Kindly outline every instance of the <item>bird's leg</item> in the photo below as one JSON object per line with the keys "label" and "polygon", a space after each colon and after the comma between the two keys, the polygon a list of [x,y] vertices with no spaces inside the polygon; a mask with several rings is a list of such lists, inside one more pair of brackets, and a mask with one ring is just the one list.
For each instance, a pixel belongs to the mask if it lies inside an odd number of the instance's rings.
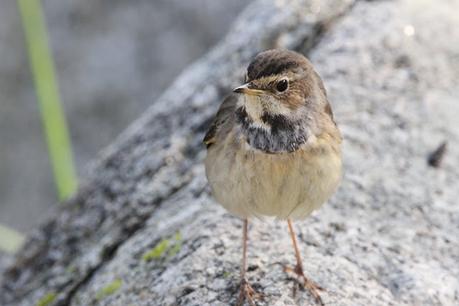
{"label": "bird's leg", "polygon": [[290,234],[295,252],[295,255],[297,263],[294,269],[286,266],[284,266],[284,271],[296,274],[298,280],[300,284],[309,291],[319,305],[323,306],[324,304],[320,296],[318,291],[324,290],[323,288],[308,278],[304,275],[301,257],[298,247],[296,237],[293,228],[292,223],[290,219],[287,220]]}
{"label": "bird's leg", "polygon": [[237,306],[242,306],[245,300],[249,302],[251,306],[256,306],[254,299],[261,299],[262,295],[256,292],[250,285],[246,277],[247,261],[247,253],[248,231],[248,219],[245,219],[243,226],[243,254],[241,270],[241,276],[240,291]]}

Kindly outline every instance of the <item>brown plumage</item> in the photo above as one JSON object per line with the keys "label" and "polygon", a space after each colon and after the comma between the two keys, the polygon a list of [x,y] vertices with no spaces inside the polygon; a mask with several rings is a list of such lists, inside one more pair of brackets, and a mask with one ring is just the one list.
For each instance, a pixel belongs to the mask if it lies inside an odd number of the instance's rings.
{"label": "brown plumage", "polygon": [[[257,55],[247,69],[247,83],[235,89],[235,93],[226,98],[220,107],[204,139],[208,152],[205,162],[207,176],[214,196],[220,204],[233,214],[244,219],[246,228],[249,217],[271,216],[288,220],[297,258],[296,269],[286,269],[297,274],[306,288],[311,292],[318,302],[322,303],[318,291],[319,287],[304,276],[298,249],[293,234],[290,219],[303,219],[324,203],[336,189],[341,177],[341,137],[333,116],[323,83],[310,62],[303,55],[287,50],[268,50]],[[240,304],[246,298],[252,303],[256,295],[245,278],[245,243],[240,298]],[[247,234],[245,230],[244,240]]]}
{"label": "brown plumage", "polygon": [[228,130],[232,125],[234,123],[229,121],[234,120],[235,107],[237,99],[236,95],[231,95],[226,98],[221,105],[214,119],[203,140],[204,144],[206,144],[207,148],[216,141],[215,137],[218,130],[221,134],[229,131],[220,131],[226,127]]}

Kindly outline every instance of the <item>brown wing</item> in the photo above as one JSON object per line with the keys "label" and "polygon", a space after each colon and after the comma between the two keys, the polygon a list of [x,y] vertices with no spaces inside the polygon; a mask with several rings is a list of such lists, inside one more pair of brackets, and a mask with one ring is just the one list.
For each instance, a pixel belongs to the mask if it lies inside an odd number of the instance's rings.
{"label": "brown wing", "polygon": [[318,84],[322,92],[324,93],[325,97],[327,97],[327,92],[324,85],[322,80],[318,73],[315,71],[313,71],[314,75],[318,82]]}
{"label": "brown wing", "polygon": [[330,104],[327,97],[327,92],[324,85],[322,80],[320,76],[314,70],[314,74],[318,81],[318,84],[325,97],[327,100],[325,107],[325,111],[331,118],[334,124],[336,125],[336,121],[335,123],[333,112]]}
{"label": "brown wing", "polygon": [[216,142],[218,132],[222,130],[226,126],[231,125],[232,121],[233,123],[237,99],[235,95],[231,95],[226,97],[220,107],[216,115],[203,140],[203,143],[209,148],[212,144]]}

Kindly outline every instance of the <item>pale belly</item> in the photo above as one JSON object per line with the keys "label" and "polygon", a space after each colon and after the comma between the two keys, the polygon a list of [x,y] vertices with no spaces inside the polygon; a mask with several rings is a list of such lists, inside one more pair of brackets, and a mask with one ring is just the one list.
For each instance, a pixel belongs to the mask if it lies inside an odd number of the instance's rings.
{"label": "pale belly", "polygon": [[245,146],[237,150],[227,150],[232,147],[229,143],[210,147],[205,162],[206,174],[214,196],[219,203],[231,213],[242,218],[251,217],[273,216],[282,219],[299,219],[307,217],[313,210],[319,208],[333,193],[336,189],[341,177],[341,160],[339,147],[334,149],[327,146],[322,146],[313,150],[299,150],[291,153],[273,154],[268,154],[253,150]]}

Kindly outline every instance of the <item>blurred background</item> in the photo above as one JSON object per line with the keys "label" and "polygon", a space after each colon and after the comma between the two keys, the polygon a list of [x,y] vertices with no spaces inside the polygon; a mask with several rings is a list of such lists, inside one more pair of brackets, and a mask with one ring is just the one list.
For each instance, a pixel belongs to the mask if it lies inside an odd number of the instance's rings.
{"label": "blurred background", "polygon": [[[161,93],[186,66],[204,53],[224,35],[232,21],[248,2],[243,0],[225,1],[199,0],[141,0],[137,1],[121,0],[42,0],[20,0],[16,1],[0,1],[0,233],[7,231],[4,226],[24,233],[44,219],[51,205],[58,205],[59,192],[53,177],[52,162],[60,169],[68,169],[67,177],[71,178],[63,184],[72,191],[72,169],[76,169],[76,175],[81,178],[84,174],[86,164],[94,158],[99,150],[110,143],[124,128],[150,106]],[[48,121],[57,123],[50,125],[51,136],[66,143],[65,122],[59,122],[59,108],[60,103],[65,114],[71,145],[67,149],[73,153],[74,167],[65,165],[66,148],[49,158],[45,131],[42,123]],[[40,47],[46,48],[35,22],[40,22],[40,9],[42,9],[51,51],[47,55]],[[55,102],[45,114],[43,107],[48,99]],[[41,85],[44,89],[40,96],[45,101],[38,101],[36,87]],[[59,96],[53,95],[53,76]],[[36,67],[32,69],[34,55]],[[64,154],[64,160],[58,158],[60,154]],[[46,44],[46,32],[43,37]],[[66,197],[67,191],[61,197]]]}

